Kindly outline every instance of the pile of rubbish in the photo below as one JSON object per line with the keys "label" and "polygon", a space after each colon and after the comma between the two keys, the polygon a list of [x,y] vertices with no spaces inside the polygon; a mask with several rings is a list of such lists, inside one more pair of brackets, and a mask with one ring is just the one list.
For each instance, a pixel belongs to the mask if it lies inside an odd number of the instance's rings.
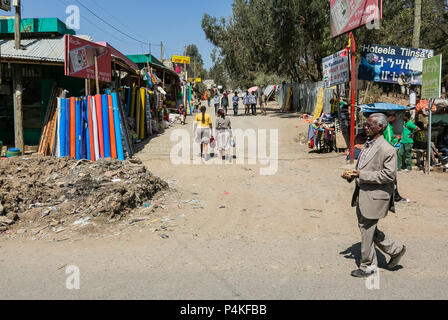
{"label": "pile of rubbish", "polygon": [[115,159],[100,159],[95,162],[65,158],[31,156],[13,158],[0,161],[0,232],[6,231],[18,221],[48,222],[61,219],[71,224],[77,221],[86,221],[92,219],[108,221],[119,220],[136,208],[151,200],[158,193],[169,188],[167,183],[149,172],[139,159],[133,158],[128,159],[123,162]]}

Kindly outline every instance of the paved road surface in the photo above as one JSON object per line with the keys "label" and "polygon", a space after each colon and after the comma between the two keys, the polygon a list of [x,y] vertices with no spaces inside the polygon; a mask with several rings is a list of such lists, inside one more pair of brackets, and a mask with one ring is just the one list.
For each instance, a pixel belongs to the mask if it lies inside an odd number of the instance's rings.
{"label": "paved road surface", "polygon": [[[360,238],[354,211],[349,204],[353,186],[338,178],[346,165],[342,154],[309,154],[307,148],[296,141],[299,133],[306,134],[307,126],[293,115],[271,112],[266,116],[242,116],[231,119],[234,128],[279,129],[279,151],[278,172],[273,176],[263,176],[258,173],[263,164],[201,165],[172,165],[169,159],[170,149],[176,143],[169,140],[174,128],[153,139],[138,154],[152,172],[170,181],[183,201],[199,198],[202,209],[168,207],[165,215],[173,219],[167,232],[169,239],[161,239],[161,234],[146,224],[137,224],[119,234],[58,243],[42,241],[0,239],[0,299],[448,299],[447,251],[448,247],[448,211],[446,207],[448,175],[438,174],[428,177],[418,172],[401,173],[399,177],[400,192],[414,201],[408,204],[398,204],[398,212],[381,221],[379,226],[393,238],[406,243],[408,251],[402,262],[403,268],[393,272],[380,269],[380,290],[368,290],[364,280],[352,278],[349,274],[359,260]],[[67,265],[77,265],[80,271],[80,290],[66,289]],[[384,266],[388,259],[380,255],[380,265]],[[192,129],[190,117],[185,128]]]}

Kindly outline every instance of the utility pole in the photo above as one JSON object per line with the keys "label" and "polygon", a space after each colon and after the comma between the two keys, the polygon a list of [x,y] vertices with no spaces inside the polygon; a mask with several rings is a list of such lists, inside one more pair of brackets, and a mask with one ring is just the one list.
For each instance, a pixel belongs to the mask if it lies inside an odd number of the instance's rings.
{"label": "utility pole", "polygon": [[160,59],[163,64],[163,43],[161,40],[160,45]]}
{"label": "utility pole", "polygon": [[[14,114],[14,121],[15,143],[15,147],[20,149],[23,153],[24,151],[23,119],[22,102],[22,95],[23,91],[22,82],[22,69],[20,64],[14,64],[13,71],[13,92]],[[13,4],[15,8],[15,49],[20,51],[20,38],[21,16],[21,5],[20,0],[14,0]]]}
{"label": "utility pole", "polygon": [[412,44],[414,48],[419,48],[420,44],[420,38],[421,22],[422,4],[422,0],[415,0],[415,11],[414,22],[413,39]]}
{"label": "utility pole", "polygon": [[21,34],[20,30],[21,26],[21,5],[20,0],[14,0],[15,14],[15,48],[16,50],[20,50]]}

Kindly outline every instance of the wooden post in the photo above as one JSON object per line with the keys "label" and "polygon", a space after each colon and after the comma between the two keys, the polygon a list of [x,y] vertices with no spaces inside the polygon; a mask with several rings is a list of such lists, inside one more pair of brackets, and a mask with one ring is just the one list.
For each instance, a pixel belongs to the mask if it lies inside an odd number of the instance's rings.
{"label": "wooden post", "polygon": [[23,123],[22,98],[23,89],[22,86],[22,69],[20,64],[14,64],[13,73],[13,89],[14,111],[14,121],[15,143],[15,147],[20,149],[23,153],[24,149]]}
{"label": "wooden post", "polygon": [[20,50],[21,46],[20,47],[21,37],[21,5],[20,0],[17,0],[17,4],[15,7],[15,48],[16,50]]}
{"label": "wooden post", "polygon": [[90,95],[90,81],[89,79],[85,79],[85,94],[86,96]]}
{"label": "wooden post", "polygon": [[354,35],[351,31],[349,37],[351,40],[350,56],[351,60],[351,83],[350,87],[351,91],[351,115],[350,138],[350,163],[353,164],[354,162],[354,151],[355,129],[355,104],[356,82],[355,74],[356,60],[356,47]]}
{"label": "wooden post", "polygon": [[100,94],[99,84],[98,67],[97,57],[96,54],[94,58],[95,68],[95,73],[96,89],[96,94]]}
{"label": "wooden post", "polygon": [[161,40],[160,45],[160,59],[163,64],[163,43]]}
{"label": "wooden post", "polygon": [[429,176],[431,169],[431,160],[432,140],[432,109],[434,101],[434,99],[430,99],[429,102],[429,111],[428,126],[427,139],[428,143],[427,148],[427,173]]}

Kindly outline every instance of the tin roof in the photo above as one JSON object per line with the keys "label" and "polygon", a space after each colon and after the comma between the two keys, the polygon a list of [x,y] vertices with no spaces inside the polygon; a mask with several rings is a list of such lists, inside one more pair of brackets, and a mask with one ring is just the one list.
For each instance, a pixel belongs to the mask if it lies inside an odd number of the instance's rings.
{"label": "tin roof", "polygon": [[21,40],[21,45],[24,50],[17,50],[14,48],[15,42],[14,40],[0,40],[1,57],[4,58],[31,60],[45,62],[57,62],[64,63],[64,37],[57,37],[55,38],[25,39]]}

